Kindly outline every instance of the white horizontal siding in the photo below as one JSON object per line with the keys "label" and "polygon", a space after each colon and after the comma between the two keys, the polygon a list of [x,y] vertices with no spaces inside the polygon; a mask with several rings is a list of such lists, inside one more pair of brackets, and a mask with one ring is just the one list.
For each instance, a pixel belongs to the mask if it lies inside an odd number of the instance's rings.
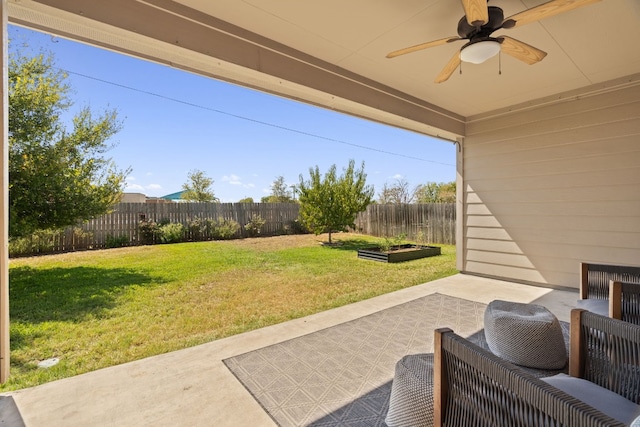
{"label": "white horizontal siding", "polygon": [[[588,233],[582,233],[578,231],[566,229],[556,229],[542,230],[536,228],[535,233],[528,232],[532,229],[514,230],[512,234],[523,234],[527,232],[530,244],[538,244],[546,246],[560,241],[567,245],[580,246],[595,246],[607,248],[632,247],[637,243],[635,233],[625,232],[603,231],[592,231]],[[492,250],[501,251],[511,251],[522,254],[522,250],[509,234],[502,228],[468,227],[467,248],[481,250],[490,244]]]}
{"label": "white horizontal siding", "polygon": [[[476,192],[467,192],[466,197],[466,204],[489,203],[497,203],[506,198],[515,203],[520,202],[526,203],[537,202],[580,202],[595,197],[602,201],[610,201],[619,200],[619,193],[632,193],[637,190],[640,185],[640,178],[634,168],[632,176],[619,178],[620,183],[615,183],[619,191],[615,193],[608,191],[609,186],[601,184],[602,180],[592,180],[596,182],[587,189],[582,182],[579,187],[556,187],[558,182],[553,179],[549,179],[549,187],[545,188],[541,185],[530,187],[520,180],[514,184],[511,180],[507,184],[520,188],[516,190],[511,190],[497,185],[502,181],[496,180],[492,182],[494,191],[490,192],[484,192],[482,201]],[[540,184],[545,182],[539,179],[531,182]],[[613,173],[609,173],[602,176],[612,178]],[[636,182],[630,182],[633,178]]]}
{"label": "white horizontal siding", "polygon": [[[631,86],[619,90],[600,94],[587,95],[576,100],[554,103],[548,106],[534,107],[511,113],[505,113],[496,119],[482,120],[483,119],[474,120],[473,123],[468,123],[466,136],[470,136],[470,131],[476,134],[487,134],[500,129],[516,129],[520,126],[529,126],[540,123],[545,120],[561,119],[565,125],[560,125],[561,130],[573,127],[583,127],[592,124],[620,120],[620,117],[615,117],[609,120],[599,120],[599,116],[608,116],[606,111],[637,102],[638,86]],[[564,121],[564,118],[574,118],[581,114],[589,114],[595,121]],[[566,107],[579,103],[578,110]],[[532,114],[537,116],[537,120],[531,120]],[[541,129],[549,129],[549,126],[540,126]],[[473,129],[469,129],[469,124],[473,124]]]}
{"label": "white horizontal siding", "polygon": [[621,264],[640,265],[640,85],[616,91],[485,119],[468,122],[462,155],[464,217],[463,224],[462,269],[468,272],[501,277],[512,280],[573,287],[578,287],[579,262],[584,261]]}

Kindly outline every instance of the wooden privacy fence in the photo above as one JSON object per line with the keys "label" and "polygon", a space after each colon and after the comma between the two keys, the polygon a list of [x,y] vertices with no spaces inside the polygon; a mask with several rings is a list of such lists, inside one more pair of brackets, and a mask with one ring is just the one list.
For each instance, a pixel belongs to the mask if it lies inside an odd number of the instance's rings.
{"label": "wooden privacy fence", "polygon": [[[189,229],[190,223],[195,220],[233,220],[241,226],[234,237],[246,237],[251,234],[244,228],[254,216],[260,216],[265,222],[260,231],[260,236],[269,236],[299,232],[303,230],[297,221],[299,217],[299,205],[294,203],[188,203],[121,203],[115,206],[113,212],[86,222],[76,227],[68,227],[64,231],[45,237],[33,236],[23,249],[13,251],[12,255],[29,255],[121,246],[137,245],[145,242],[139,228],[140,221],[179,223],[185,226],[184,240],[204,240]],[[356,232],[379,237],[395,237],[404,233],[407,239],[419,242],[442,244],[455,244],[456,213],[455,204],[395,204],[383,205],[373,204],[358,215],[356,221]]]}
{"label": "wooden privacy fence", "polygon": [[402,233],[406,234],[406,239],[419,242],[446,244],[455,244],[456,226],[456,205],[452,203],[436,203],[432,204],[370,204],[365,211],[358,214],[356,221],[356,231],[364,234],[381,237],[396,237]]}
{"label": "wooden privacy fence", "polygon": [[[88,221],[76,227],[69,227],[59,234],[54,236],[51,243],[40,252],[60,252],[87,249],[96,249],[110,247],[109,242],[118,239],[125,245],[138,245],[141,241],[139,225],[141,221],[179,223],[188,228],[191,221],[197,219],[230,220],[236,221],[241,227],[234,237],[246,237],[247,233],[244,227],[255,215],[259,215],[265,222],[260,231],[260,235],[266,236],[282,234],[289,231],[291,226],[299,217],[299,205],[291,203],[185,203],[120,203],[115,206],[113,212]],[[193,240],[190,232],[187,228],[185,239]]]}

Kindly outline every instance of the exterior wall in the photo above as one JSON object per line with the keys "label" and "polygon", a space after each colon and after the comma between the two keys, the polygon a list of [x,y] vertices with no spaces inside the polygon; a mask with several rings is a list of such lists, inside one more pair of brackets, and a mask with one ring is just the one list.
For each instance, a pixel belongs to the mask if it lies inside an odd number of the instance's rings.
{"label": "exterior wall", "polygon": [[634,265],[640,265],[640,84],[613,91],[585,96],[493,117],[470,120],[458,162],[463,214],[462,226],[463,240],[459,240],[459,269],[465,272],[498,277],[516,281],[578,288],[579,261]]}
{"label": "exterior wall", "polygon": [[145,203],[147,199],[146,195],[145,195],[141,193],[123,193],[121,198],[120,203]]}

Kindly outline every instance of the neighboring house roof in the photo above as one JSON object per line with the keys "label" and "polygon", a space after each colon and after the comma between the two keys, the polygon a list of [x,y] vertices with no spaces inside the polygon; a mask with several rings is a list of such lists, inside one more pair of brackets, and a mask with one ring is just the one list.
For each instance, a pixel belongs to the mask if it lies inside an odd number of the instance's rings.
{"label": "neighboring house roof", "polygon": [[182,190],[184,191],[181,191],[173,193],[160,197],[161,199],[172,200],[182,200],[182,194],[186,191]]}

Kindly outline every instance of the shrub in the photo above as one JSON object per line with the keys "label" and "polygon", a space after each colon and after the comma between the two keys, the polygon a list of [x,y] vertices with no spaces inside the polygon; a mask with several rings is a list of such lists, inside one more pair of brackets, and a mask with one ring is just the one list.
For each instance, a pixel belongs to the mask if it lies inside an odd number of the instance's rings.
{"label": "shrub", "polygon": [[219,219],[216,223],[212,232],[212,238],[220,240],[227,240],[233,238],[240,229],[240,225],[235,220]]}
{"label": "shrub", "polygon": [[[83,230],[81,227],[77,226],[73,228],[73,233],[75,238],[80,239],[84,239],[89,238],[89,239],[93,238],[93,232]],[[62,230],[60,230],[54,233],[62,232]]]}
{"label": "shrub", "polygon": [[244,227],[246,232],[249,237],[255,237],[261,233],[261,229],[266,222],[260,215],[252,215],[251,219]]}
{"label": "shrub", "polygon": [[209,240],[212,236],[212,232],[215,227],[215,222],[211,219],[196,218],[188,222],[188,228],[190,233],[193,240]]}
{"label": "shrub", "polygon": [[284,230],[285,234],[307,234],[310,232],[306,226],[299,220],[293,220],[284,225]]}
{"label": "shrub", "polygon": [[16,238],[11,240],[10,238],[8,248],[10,257],[25,255],[31,253],[30,249],[31,247],[30,238]]}
{"label": "shrub", "polygon": [[159,229],[160,233],[159,235],[161,242],[166,243],[177,243],[183,241],[185,227],[182,224],[176,223],[163,224]]}
{"label": "shrub", "polygon": [[160,225],[152,220],[141,220],[139,223],[138,228],[140,236],[140,242],[143,244],[152,244],[156,243],[159,239],[160,235]]}
{"label": "shrub", "polygon": [[10,239],[9,244],[9,256],[23,256],[41,253],[44,253],[52,251],[55,237],[62,231],[59,230],[42,230],[36,232],[30,236],[20,238]]}
{"label": "shrub", "polygon": [[106,248],[111,248],[124,247],[129,245],[129,237],[125,235],[117,236],[117,237],[110,234],[106,236],[105,244]]}

